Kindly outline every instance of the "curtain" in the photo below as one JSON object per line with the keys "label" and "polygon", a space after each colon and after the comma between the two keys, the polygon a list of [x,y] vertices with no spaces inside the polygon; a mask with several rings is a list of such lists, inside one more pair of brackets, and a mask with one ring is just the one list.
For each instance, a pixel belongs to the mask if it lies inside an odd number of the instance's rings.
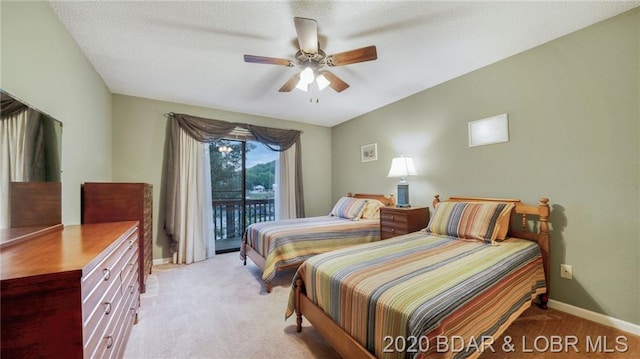
{"label": "curtain", "polygon": [[[194,193],[190,186],[198,186],[198,193],[203,193],[205,184],[189,177],[189,167],[181,161],[187,161],[180,151],[186,151],[182,146],[182,142],[186,142],[181,135],[181,131],[196,141],[208,143],[223,138],[230,133],[237,127],[247,129],[257,141],[261,142],[274,151],[285,151],[295,145],[296,149],[295,154],[296,173],[294,186],[295,190],[296,217],[304,217],[304,206],[302,192],[301,159],[300,150],[300,131],[277,129],[239,123],[234,123],[182,114],[169,113],[169,136],[167,153],[166,184],[165,231],[171,242],[171,249],[177,253],[174,259],[181,260],[191,256],[179,254],[183,251],[187,251],[200,245],[186,243],[193,240],[193,236],[187,236],[185,226],[193,221],[189,218],[203,216],[202,212],[205,207],[211,210],[211,198],[210,177],[206,186],[208,202],[204,204],[195,205],[202,197],[198,199],[189,195]],[[207,221],[212,222],[212,215],[208,215]],[[204,169],[204,164],[200,164],[200,169]]]}
{"label": "curtain", "polygon": [[22,105],[22,106],[7,102],[3,97],[2,102],[2,114],[0,124],[0,228],[9,228],[10,224],[9,211],[9,188],[10,182],[43,181],[45,172],[44,143],[39,112]]}
{"label": "curtain", "polygon": [[177,224],[175,228],[175,235],[176,241],[173,262],[180,264],[187,264],[206,259],[206,251],[207,243],[213,235],[212,220],[210,177],[208,153],[208,145],[198,141],[188,135],[182,129],[178,129],[177,139],[178,145],[176,155],[180,168],[177,172],[179,185],[178,190],[180,194],[176,208]]}
{"label": "curtain", "polygon": [[278,185],[275,196],[275,216],[276,220],[285,219],[297,218],[296,211],[296,201],[295,184],[294,186],[296,175],[295,170],[296,146],[292,146],[290,149],[280,152],[279,161],[277,162],[276,173],[276,182]]}

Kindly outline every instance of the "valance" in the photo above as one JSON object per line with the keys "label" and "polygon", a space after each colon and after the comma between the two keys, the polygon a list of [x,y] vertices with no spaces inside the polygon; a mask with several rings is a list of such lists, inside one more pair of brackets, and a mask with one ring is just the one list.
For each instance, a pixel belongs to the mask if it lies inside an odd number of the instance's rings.
{"label": "valance", "polygon": [[3,92],[0,92],[0,100],[1,118],[5,118],[21,111],[28,108],[28,106],[20,101],[15,99],[8,95]]}
{"label": "valance", "polygon": [[237,127],[246,129],[255,137],[257,141],[263,143],[272,150],[277,151],[285,151],[295,144],[299,139],[301,131],[280,129],[266,127],[241,123],[228,122],[214,119],[209,119],[183,114],[170,113],[168,116],[175,119],[175,123],[181,127],[190,136],[201,142],[211,142],[223,138],[229,134]]}

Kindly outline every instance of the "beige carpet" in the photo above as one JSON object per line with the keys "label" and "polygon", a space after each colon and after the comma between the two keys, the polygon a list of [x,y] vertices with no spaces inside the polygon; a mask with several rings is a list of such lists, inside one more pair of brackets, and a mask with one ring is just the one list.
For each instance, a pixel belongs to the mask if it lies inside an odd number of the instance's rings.
{"label": "beige carpet", "polygon": [[[295,318],[291,317],[285,323],[284,316],[293,269],[278,274],[270,294],[266,294],[259,269],[249,261],[244,267],[237,252],[220,255],[205,261],[190,265],[155,265],[147,283],[147,292],[141,295],[141,305],[138,324],[134,326],[124,355],[124,359],[139,358],[159,359],[164,358],[258,358],[262,359],[279,358],[341,358],[305,320],[302,333],[295,333]],[[563,358],[567,359],[596,358],[610,359],[625,358],[640,358],[640,337],[550,309],[545,311],[534,306],[529,309],[509,327],[504,335],[513,338],[527,338],[529,350],[534,337],[575,336],[580,340],[579,353],[572,350],[553,353],[549,351],[523,353],[523,349],[517,346],[514,352],[504,353],[498,344],[495,353],[487,352],[480,358]],[[608,350],[613,349],[617,336],[624,336],[628,348],[623,352],[608,352],[586,353],[584,347],[586,337],[608,339]],[[503,336],[496,343],[505,342]]]}
{"label": "beige carpet", "polygon": [[125,353],[124,358],[284,358],[339,358],[339,356],[306,321],[302,333],[295,333],[295,317],[291,317],[285,323],[284,316],[293,271],[285,271],[278,274],[271,293],[267,294],[261,280],[261,271],[249,261],[244,267],[237,252],[219,255],[204,261],[189,265],[161,265],[153,267],[153,273],[148,277],[147,292],[141,295],[141,304],[138,323],[133,327]]}

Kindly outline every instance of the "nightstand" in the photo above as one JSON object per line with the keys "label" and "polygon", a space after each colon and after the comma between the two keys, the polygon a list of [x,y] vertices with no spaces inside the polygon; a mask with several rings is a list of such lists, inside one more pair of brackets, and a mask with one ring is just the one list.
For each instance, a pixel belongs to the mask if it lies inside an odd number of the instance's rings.
{"label": "nightstand", "polygon": [[408,233],[414,232],[422,229],[427,226],[429,219],[429,207],[412,207],[408,208],[388,207],[380,207],[380,223],[381,239],[385,239]]}

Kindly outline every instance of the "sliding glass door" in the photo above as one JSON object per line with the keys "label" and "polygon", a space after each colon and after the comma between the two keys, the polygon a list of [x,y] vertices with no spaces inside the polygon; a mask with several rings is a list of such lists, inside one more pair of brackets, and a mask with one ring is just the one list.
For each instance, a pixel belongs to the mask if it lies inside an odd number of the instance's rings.
{"label": "sliding glass door", "polygon": [[239,250],[243,233],[246,227],[253,223],[274,220],[275,216],[274,196],[275,170],[278,153],[270,150],[260,143],[252,141],[241,141],[224,139],[213,142],[210,146],[213,218],[213,225],[215,233],[215,244],[206,250],[209,255]]}

